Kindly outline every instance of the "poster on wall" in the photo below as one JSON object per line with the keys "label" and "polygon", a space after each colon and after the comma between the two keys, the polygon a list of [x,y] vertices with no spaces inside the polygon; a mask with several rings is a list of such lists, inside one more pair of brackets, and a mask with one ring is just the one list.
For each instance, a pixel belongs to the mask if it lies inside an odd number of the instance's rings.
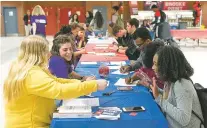
{"label": "poster on wall", "polygon": [[167,1],[165,2],[164,2],[163,6],[163,10],[187,10],[187,2],[179,1]]}
{"label": "poster on wall", "polygon": [[162,9],[163,7],[163,1],[144,1],[144,10],[151,10],[151,6],[153,5],[157,5],[158,7],[158,8]]}

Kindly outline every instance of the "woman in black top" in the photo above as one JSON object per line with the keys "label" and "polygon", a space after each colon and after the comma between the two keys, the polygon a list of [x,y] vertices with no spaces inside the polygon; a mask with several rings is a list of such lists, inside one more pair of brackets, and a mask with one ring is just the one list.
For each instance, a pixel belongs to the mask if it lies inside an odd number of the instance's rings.
{"label": "woman in black top", "polygon": [[86,19],[85,23],[87,24],[91,24],[90,23],[93,18],[93,13],[91,11],[87,11],[86,14]]}

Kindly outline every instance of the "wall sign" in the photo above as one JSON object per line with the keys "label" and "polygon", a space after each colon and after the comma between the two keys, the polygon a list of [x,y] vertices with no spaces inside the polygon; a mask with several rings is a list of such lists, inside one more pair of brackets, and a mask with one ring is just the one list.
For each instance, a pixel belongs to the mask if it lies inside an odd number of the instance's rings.
{"label": "wall sign", "polygon": [[179,1],[172,1],[174,2],[170,1],[165,1],[163,5],[163,10],[187,10],[187,2]]}

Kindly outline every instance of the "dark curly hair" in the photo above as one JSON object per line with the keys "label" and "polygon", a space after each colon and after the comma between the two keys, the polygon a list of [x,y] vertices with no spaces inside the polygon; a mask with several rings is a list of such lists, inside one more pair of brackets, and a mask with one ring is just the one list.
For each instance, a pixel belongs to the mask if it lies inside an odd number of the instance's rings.
{"label": "dark curly hair", "polygon": [[152,68],[153,64],[153,58],[156,53],[160,48],[164,46],[164,42],[162,41],[160,42],[153,42],[149,43],[146,47],[145,46],[143,52],[146,53],[142,56],[143,64],[144,66],[148,68]]}
{"label": "dark curly hair", "polygon": [[94,18],[96,24],[98,28],[102,28],[103,24],[104,24],[104,20],[102,15],[101,12],[97,11]]}
{"label": "dark curly hair", "polygon": [[162,48],[157,52],[158,58],[157,66],[158,70],[158,74],[161,80],[168,82],[174,83],[175,82],[178,80],[181,80],[181,78],[189,79],[193,74],[194,72],[194,70],[189,63],[180,49],[177,48],[172,46],[165,46]]}
{"label": "dark curly hair", "polygon": [[120,7],[118,6],[113,6],[112,9],[115,9],[113,10],[118,11]]}
{"label": "dark curly hair", "polygon": [[61,27],[60,31],[55,34],[54,37],[55,38],[59,35],[63,35],[68,34],[68,35],[72,33],[71,30],[71,29],[70,25],[65,25]]}

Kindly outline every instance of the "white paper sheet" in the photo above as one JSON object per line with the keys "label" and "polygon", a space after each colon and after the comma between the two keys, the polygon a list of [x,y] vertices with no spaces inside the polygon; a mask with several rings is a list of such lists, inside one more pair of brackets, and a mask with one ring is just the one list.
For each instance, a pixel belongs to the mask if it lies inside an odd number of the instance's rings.
{"label": "white paper sheet", "polygon": [[108,66],[110,70],[111,69],[120,69],[120,66]]}
{"label": "white paper sheet", "polygon": [[89,54],[95,54],[95,52],[86,52]]}
{"label": "white paper sheet", "polygon": [[126,84],[125,79],[123,78],[121,78],[113,85],[118,86],[136,86],[136,83],[139,81],[135,81],[131,84]]}
{"label": "white paper sheet", "polygon": [[112,74],[124,75],[128,75],[128,73],[124,73],[124,74],[119,71],[121,70],[117,70],[111,73]]}
{"label": "white paper sheet", "polygon": [[62,113],[72,113],[76,114],[74,113],[78,114],[79,112],[79,114],[83,113],[81,114],[88,113],[92,113],[92,111],[91,106],[62,106],[58,108],[59,111],[57,112]]}
{"label": "white paper sheet", "polygon": [[97,64],[97,62],[81,62],[81,64]]}
{"label": "white paper sheet", "polygon": [[99,98],[76,98],[78,99],[64,100],[63,101],[63,106],[99,106]]}
{"label": "white paper sheet", "polygon": [[124,61],[112,61],[111,60],[110,65],[126,65],[126,62]]}
{"label": "white paper sheet", "polygon": [[108,47],[110,45],[104,44],[97,44],[96,47]]}
{"label": "white paper sheet", "polygon": [[105,55],[106,56],[115,56],[115,53],[96,53],[97,56]]}
{"label": "white paper sheet", "polygon": [[93,49],[108,49],[108,47],[96,47]]}

